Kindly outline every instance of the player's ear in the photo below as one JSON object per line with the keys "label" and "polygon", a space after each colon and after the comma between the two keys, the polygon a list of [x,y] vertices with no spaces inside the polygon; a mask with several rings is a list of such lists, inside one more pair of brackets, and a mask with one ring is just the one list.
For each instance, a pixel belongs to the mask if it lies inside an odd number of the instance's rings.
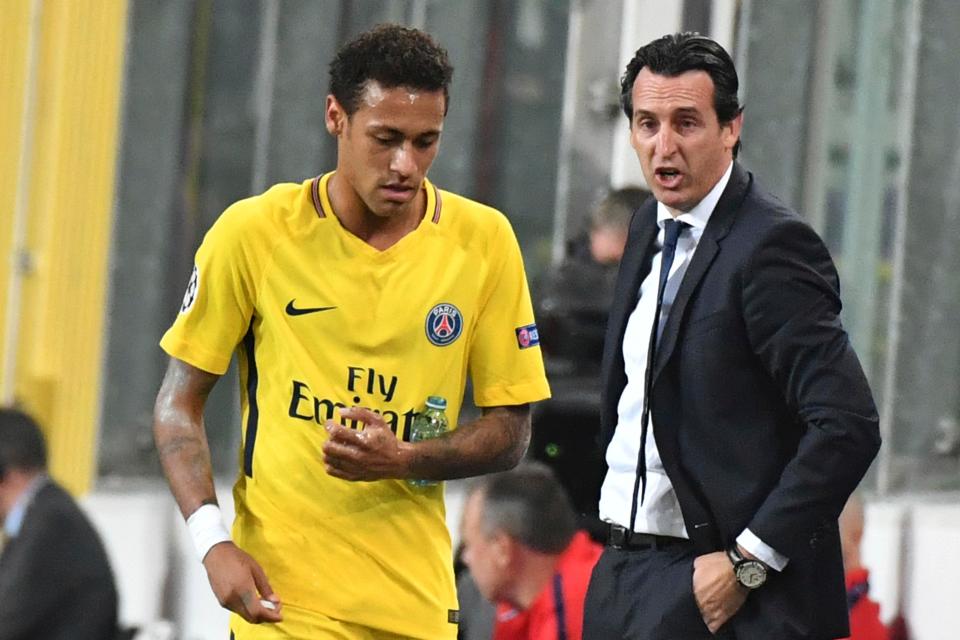
{"label": "player's ear", "polygon": [[498,568],[503,568],[509,565],[512,561],[514,555],[516,543],[510,535],[503,531],[497,531],[491,540],[494,551],[493,556],[493,561],[497,564]]}
{"label": "player's ear", "polygon": [[343,128],[347,117],[346,111],[336,98],[331,94],[326,97],[325,116],[325,121],[326,127],[329,133],[334,136],[338,136],[343,132]]}

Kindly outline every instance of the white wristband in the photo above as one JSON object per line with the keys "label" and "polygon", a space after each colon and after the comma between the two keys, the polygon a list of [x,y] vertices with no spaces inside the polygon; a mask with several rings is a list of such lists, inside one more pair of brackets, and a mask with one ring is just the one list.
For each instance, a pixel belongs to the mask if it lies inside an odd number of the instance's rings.
{"label": "white wristband", "polygon": [[212,547],[219,543],[232,540],[230,534],[224,524],[219,507],[212,504],[204,504],[189,516],[186,522],[198,556],[201,562]]}

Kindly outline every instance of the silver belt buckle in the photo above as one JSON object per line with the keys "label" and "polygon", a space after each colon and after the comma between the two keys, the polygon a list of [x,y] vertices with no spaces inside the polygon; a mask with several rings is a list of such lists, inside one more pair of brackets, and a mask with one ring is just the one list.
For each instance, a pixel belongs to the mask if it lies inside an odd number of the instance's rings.
{"label": "silver belt buckle", "polygon": [[621,549],[625,548],[628,543],[630,532],[624,527],[614,524],[610,525],[609,545],[614,548]]}

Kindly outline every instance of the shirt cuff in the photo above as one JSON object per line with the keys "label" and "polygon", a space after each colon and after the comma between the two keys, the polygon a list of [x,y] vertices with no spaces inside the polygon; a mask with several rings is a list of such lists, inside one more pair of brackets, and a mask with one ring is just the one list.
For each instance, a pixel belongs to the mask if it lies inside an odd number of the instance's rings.
{"label": "shirt cuff", "polygon": [[737,543],[767,565],[777,571],[781,571],[787,566],[789,559],[772,548],[761,540],[749,529],[745,529],[736,539]]}

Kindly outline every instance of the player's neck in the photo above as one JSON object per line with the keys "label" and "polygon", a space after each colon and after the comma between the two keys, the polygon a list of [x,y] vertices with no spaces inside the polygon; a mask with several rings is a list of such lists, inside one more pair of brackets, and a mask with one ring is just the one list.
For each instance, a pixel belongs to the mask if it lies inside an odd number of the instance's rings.
{"label": "player's neck", "polygon": [[328,195],[334,214],[346,230],[374,248],[381,251],[388,249],[408,234],[417,228],[426,210],[426,191],[421,188],[408,207],[403,211],[390,216],[377,215],[370,210],[359,196],[349,188],[343,189],[336,181],[337,175],[331,178],[328,190]]}

